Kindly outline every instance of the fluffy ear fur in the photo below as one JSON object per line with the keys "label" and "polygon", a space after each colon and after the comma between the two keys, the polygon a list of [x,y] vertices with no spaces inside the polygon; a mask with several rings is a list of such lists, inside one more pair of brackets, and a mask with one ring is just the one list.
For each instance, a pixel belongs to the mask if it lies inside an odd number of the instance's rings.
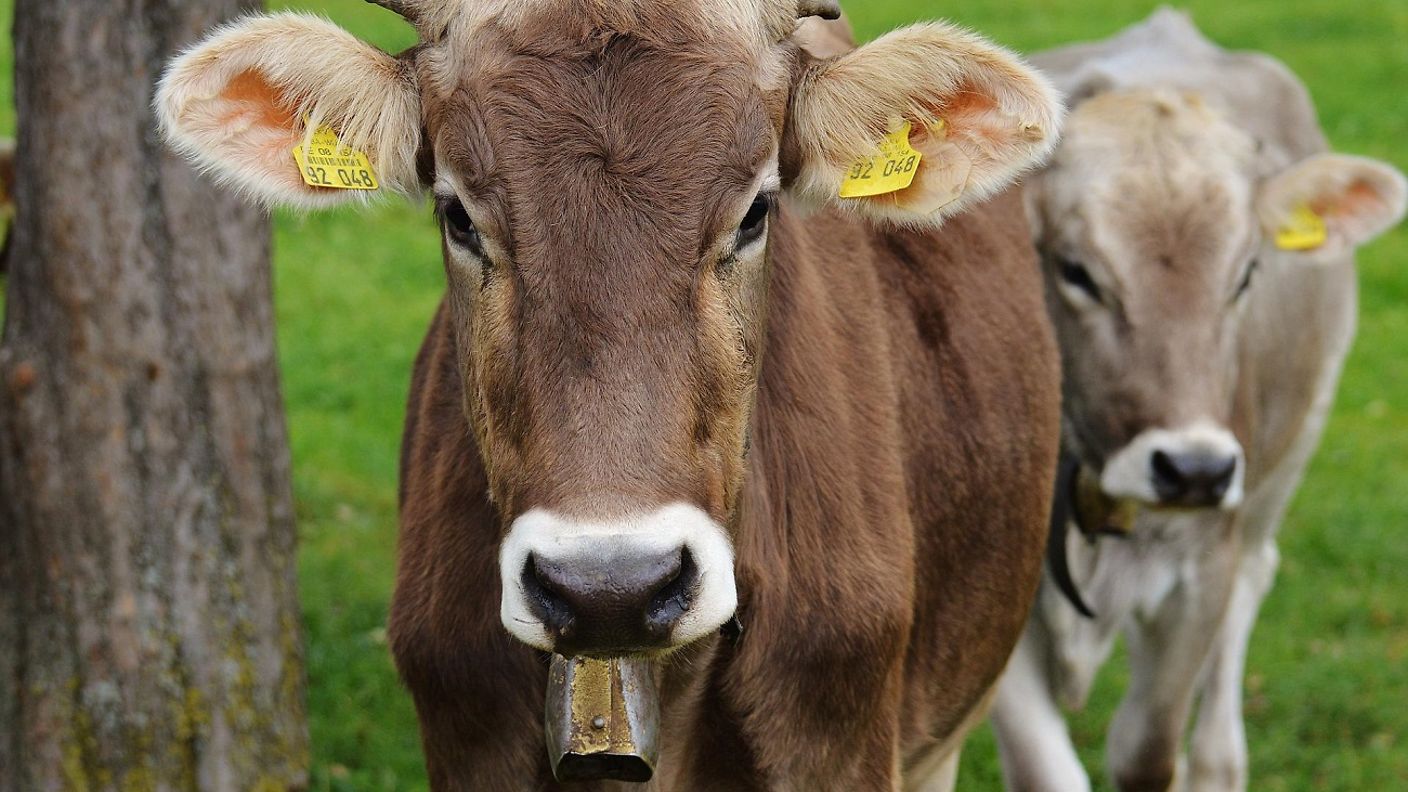
{"label": "fluffy ear fur", "polygon": [[158,118],[170,143],[202,168],[266,204],[312,209],[363,199],[372,192],[310,187],[305,184],[291,152],[314,128],[329,124],[345,143],[367,153],[381,185],[379,192],[412,190],[417,186],[416,157],[421,131],[419,95],[412,70],[394,57],[363,42],[333,24],[316,17],[287,13],[246,18],[212,32],[206,39],[173,60],[159,84],[155,101]]}
{"label": "fluffy ear fur", "polygon": [[1327,233],[1324,245],[1306,252],[1314,259],[1327,260],[1348,253],[1394,226],[1404,217],[1408,186],[1402,173],[1389,164],[1370,159],[1339,154],[1322,154],[1310,157],[1292,166],[1266,183],[1258,199],[1258,213],[1266,234],[1273,243],[1278,231],[1290,224],[1298,211],[1308,208],[1324,221]]}
{"label": "fluffy ear fur", "polygon": [[[801,73],[793,92],[788,144],[797,166],[792,190],[811,203],[830,202],[867,216],[908,225],[932,224],[998,192],[1026,170],[1042,163],[1056,143],[1062,118],[1062,101],[1047,80],[1012,54],[975,35],[946,24],[932,23],[901,29],[839,57],[812,65]],[[881,138],[905,120],[911,122],[911,145],[924,154],[914,183],[899,192],[865,198],[839,199],[842,178],[853,163],[872,154]]]}

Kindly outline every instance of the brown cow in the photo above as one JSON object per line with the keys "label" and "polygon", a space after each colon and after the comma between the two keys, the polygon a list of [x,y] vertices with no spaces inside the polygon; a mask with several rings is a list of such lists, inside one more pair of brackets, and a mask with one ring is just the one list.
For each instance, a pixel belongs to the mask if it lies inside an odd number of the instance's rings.
{"label": "brown cow", "polygon": [[[536,0],[396,3],[422,34],[419,47],[394,58],[317,19],[289,14],[253,17],[217,32],[175,62],[160,86],[157,105],[173,144],[218,175],[266,202],[324,207],[363,193],[308,187],[289,154],[314,124],[327,124],[370,158],[383,189],[433,189],[443,230],[449,290],[417,361],[404,444],[400,568],[389,628],[398,667],[418,706],[432,786],[440,790],[554,789],[542,743],[546,653],[655,657],[662,669],[664,752],[653,789],[792,790],[951,789],[960,740],[979,717],[1020,631],[1039,577],[1058,433],[1058,364],[1020,201],[998,193],[1053,146],[1060,104],[1046,82],[1005,51],[948,25],[915,25],[828,61],[805,55],[795,42],[798,0]],[[869,198],[836,198],[846,172],[905,120],[923,160],[911,187]]]}

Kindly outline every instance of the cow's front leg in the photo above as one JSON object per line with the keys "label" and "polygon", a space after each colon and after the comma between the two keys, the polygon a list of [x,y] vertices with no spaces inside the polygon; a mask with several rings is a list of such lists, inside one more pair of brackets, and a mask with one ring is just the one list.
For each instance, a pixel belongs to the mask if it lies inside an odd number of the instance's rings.
{"label": "cow's front leg", "polygon": [[[745,788],[762,792],[848,792],[858,790],[897,792],[901,789],[900,714],[904,685],[905,648],[909,630],[908,609],[899,601],[869,608],[863,599],[854,611],[865,618],[842,619],[838,610],[819,605],[744,617],[745,630],[720,687],[728,706],[737,713],[740,736],[756,768],[755,783]],[[797,599],[797,603],[825,602],[819,598]],[[688,789],[743,789],[739,787],[693,787]]]}
{"label": "cow's front leg", "polygon": [[1239,568],[1226,618],[1205,672],[1197,722],[1192,736],[1189,792],[1240,792],[1247,787],[1248,753],[1242,711],[1242,688],[1248,644],[1261,603],[1271,587],[1280,556],[1273,541],[1269,539],[1244,557]]}
{"label": "cow's front leg", "polygon": [[1092,603],[1097,617],[1092,620],[1080,615],[1049,579],[1043,580],[1039,596],[1020,641],[1000,681],[993,717],[1006,788],[1015,792],[1081,792],[1090,788],[1090,781],[1070,737],[1063,710],[1083,708],[1096,674],[1108,658],[1121,625],[1127,619],[1135,594],[1127,590],[1130,580],[1138,581],[1141,576],[1110,574],[1135,564],[1124,545],[1109,542],[1093,544],[1073,529],[1068,537],[1068,555],[1079,586]]}
{"label": "cow's front leg", "polygon": [[1038,622],[1039,613],[1034,613],[1001,680],[992,716],[1006,788],[1012,792],[1089,792],[1090,781],[1073,745],[1065,719],[1056,700],[1045,660],[1051,648],[1043,625]]}
{"label": "cow's front leg", "polygon": [[1131,669],[1131,682],[1107,735],[1107,762],[1111,777],[1122,792],[1165,792],[1175,787],[1181,743],[1200,673],[1219,631],[1230,595],[1235,565],[1235,549],[1220,545],[1207,549],[1199,562],[1186,562],[1191,566],[1179,575],[1173,589],[1149,617],[1135,620],[1126,633]]}
{"label": "cow's front leg", "polygon": [[[876,676],[864,681],[865,663],[835,664],[832,674],[804,674],[794,678],[797,687],[783,695],[791,701],[778,707],[768,719],[767,736],[749,741],[768,756],[765,774],[768,792],[846,792],[865,789],[880,792],[902,792],[900,744],[901,673],[898,662],[889,670],[871,667]],[[854,685],[846,682],[846,671],[858,672]]]}
{"label": "cow's front leg", "polygon": [[[415,699],[430,786],[432,792],[476,792],[489,789],[505,792],[540,792],[556,788],[549,769],[543,727],[543,713],[547,666],[532,650],[512,642],[500,629],[494,634],[482,633],[464,642],[464,646],[433,653],[407,644],[403,638],[397,656],[405,683]],[[430,638],[422,646],[433,646]]]}

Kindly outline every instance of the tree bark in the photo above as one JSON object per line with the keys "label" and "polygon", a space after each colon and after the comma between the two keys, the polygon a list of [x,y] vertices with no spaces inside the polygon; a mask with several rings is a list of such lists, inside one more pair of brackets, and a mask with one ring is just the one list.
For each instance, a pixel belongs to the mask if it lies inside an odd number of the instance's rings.
{"label": "tree bark", "polygon": [[154,83],[168,57],[217,23],[258,4],[238,0],[19,0],[15,20],[18,145],[15,223],[0,366],[0,790],[279,790],[305,787],[308,756],[289,462],[274,346],[268,223],[263,213],[214,188],[165,150],[150,108]]}

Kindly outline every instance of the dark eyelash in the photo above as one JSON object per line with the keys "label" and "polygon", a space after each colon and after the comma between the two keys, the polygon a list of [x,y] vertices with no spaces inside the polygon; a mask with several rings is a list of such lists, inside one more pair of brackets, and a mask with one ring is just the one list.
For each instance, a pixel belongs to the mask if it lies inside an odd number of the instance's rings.
{"label": "dark eyelash", "polygon": [[452,196],[435,195],[431,208],[432,215],[437,223],[442,223],[445,219],[445,215],[449,205],[457,199]]}

